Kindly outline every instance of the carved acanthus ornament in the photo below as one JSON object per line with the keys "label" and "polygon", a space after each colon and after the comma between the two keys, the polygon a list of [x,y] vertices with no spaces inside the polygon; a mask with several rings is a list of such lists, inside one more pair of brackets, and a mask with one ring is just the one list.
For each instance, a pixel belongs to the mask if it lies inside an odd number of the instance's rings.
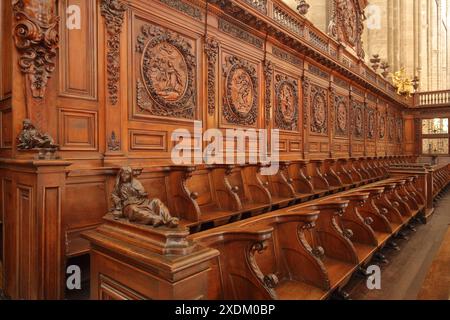
{"label": "carved acanthus ornament", "polygon": [[311,122],[310,126],[311,132],[321,134],[326,134],[328,131],[328,111],[327,94],[327,90],[317,86],[313,85],[311,88]]}
{"label": "carved acanthus ornament", "polygon": [[207,38],[205,44],[204,49],[207,57],[208,73],[208,94],[207,98],[208,102],[208,114],[212,116],[215,112],[216,100],[216,68],[217,58],[219,51],[219,45],[218,41],[213,38]]}
{"label": "carved acanthus ornament", "polygon": [[193,51],[192,44],[175,32],[155,25],[146,24],[142,27],[141,34],[137,37],[136,51],[142,55],[142,57],[139,67],[142,79],[137,79],[137,105],[140,110],[155,116],[164,116],[189,119],[194,119],[196,100],[196,92],[195,88],[196,76],[196,59]]}
{"label": "carved acanthus ornament", "polygon": [[283,130],[292,131],[298,131],[298,116],[299,112],[298,99],[298,85],[297,81],[290,78],[286,76],[278,74],[276,75],[275,90],[276,102],[275,121],[278,128]]}
{"label": "carved acanthus ornament", "polygon": [[265,87],[266,85],[265,92],[265,115],[266,125],[270,124],[271,117],[272,101],[272,86],[274,67],[273,69],[273,64],[270,60],[266,60],[264,63],[264,67]]}
{"label": "carved acanthus ornament", "polygon": [[120,35],[122,31],[122,27],[124,22],[125,11],[127,10],[127,6],[120,0],[102,0],[100,5],[101,13],[105,20],[108,37],[107,42],[108,51],[107,54],[107,66],[108,88],[110,104],[115,105],[118,103],[118,95],[119,89],[118,89],[120,78]]}
{"label": "carved acanthus ornament", "polygon": [[223,72],[225,80],[225,94],[223,98],[223,115],[227,122],[233,124],[245,126],[252,126],[256,124],[258,113],[258,79],[255,66],[246,61],[235,56],[228,56],[223,67]]}
{"label": "carved acanthus ornament", "polygon": [[33,98],[43,98],[45,93],[48,82],[55,68],[56,53],[59,43],[58,28],[59,18],[57,15],[57,9],[55,1],[19,0],[14,0],[12,5],[16,22],[13,33],[16,47],[19,54],[19,65],[21,72],[27,75],[27,79],[30,83],[31,92]]}
{"label": "carved acanthus ornament", "polygon": [[257,263],[255,256],[257,253],[260,254],[267,249],[267,241],[260,241],[262,242],[257,242],[253,244],[250,248],[249,252],[246,254],[247,262],[254,274],[260,281],[263,286],[272,299],[277,300],[277,295],[274,289],[277,285],[279,281],[276,274],[264,275]]}

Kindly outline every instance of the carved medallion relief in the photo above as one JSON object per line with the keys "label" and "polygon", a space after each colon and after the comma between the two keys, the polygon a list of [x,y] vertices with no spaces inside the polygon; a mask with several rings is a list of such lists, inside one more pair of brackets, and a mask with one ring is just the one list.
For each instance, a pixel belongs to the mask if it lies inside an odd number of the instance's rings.
{"label": "carved medallion relief", "polygon": [[194,53],[192,42],[178,34],[170,30],[150,24],[147,24],[141,27],[141,32],[137,39],[136,51],[141,54],[138,69],[139,74],[137,82],[137,105],[139,113],[160,116],[190,119],[194,119],[196,100],[196,59]]}
{"label": "carved medallion relief", "polygon": [[335,135],[338,136],[346,136],[348,133],[348,111],[347,106],[345,102],[345,98],[338,96],[336,96],[334,100],[335,108]]}
{"label": "carved medallion relief", "polygon": [[356,102],[353,107],[354,113],[354,136],[357,138],[362,138],[364,135],[364,120],[363,105],[361,104]]}
{"label": "carved medallion relief", "polygon": [[255,65],[254,65],[243,59],[230,55],[225,58],[225,62],[223,66],[223,73],[225,85],[225,93],[223,99],[223,118],[230,124],[246,126],[252,126],[256,124],[258,113],[258,79]]}
{"label": "carved medallion relief", "polygon": [[283,75],[277,74],[275,78],[276,80],[275,85],[276,107],[276,111],[275,121],[277,128],[284,130],[293,131],[298,131],[298,117],[299,113],[298,98],[298,82],[294,80],[289,77]]}
{"label": "carved medallion relief", "polygon": [[328,117],[327,92],[327,90],[314,85],[311,85],[311,124],[310,128],[312,133],[327,134],[328,130],[328,123],[327,125]]}
{"label": "carved medallion relief", "polygon": [[390,141],[393,141],[394,139],[394,134],[395,130],[394,125],[395,127],[395,121],[393,117],[389,117],[388,120],[388,136]]}
{"label": "carved medallion relief", "polygon": [[380,115],[379,126],[379,137],[380,139],[384,139],[386,134],[386,122],[385,115]]}
{"label": "carved medallion relief", "polygon": [[375,137],[375,110],[371,109],[369,109],[367,113],[367,138],[370,139],[374,139]]}

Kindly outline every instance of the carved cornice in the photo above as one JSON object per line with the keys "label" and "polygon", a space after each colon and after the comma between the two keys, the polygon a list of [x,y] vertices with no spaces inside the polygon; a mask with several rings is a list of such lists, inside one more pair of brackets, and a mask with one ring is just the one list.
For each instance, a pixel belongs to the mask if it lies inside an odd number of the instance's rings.
{"label": "carved cornice", "polygon": [[56,14],[56,3],[52,0],[39,5],[37,1],[25,0],[13,0],[13,11],[16,22],[13,33],[16,47],[19,54],[19,66],[22,73],[26,74],[30,84],[31,91],[33,98],[44,98],[48,82],[55,68],[55,64],[56,54],[59,43],[58,28],[59,18]]}
{"label": "carved cornice", "polygon": [[108,35],[107,45],[108,49],[107,56],[108,90],[110,103],[115,106],[118,102],[118,85],[120,78],[120,37],[127,7],[121,0],[102,0],[100,5],[101,13],[105,20],[106,28]]}

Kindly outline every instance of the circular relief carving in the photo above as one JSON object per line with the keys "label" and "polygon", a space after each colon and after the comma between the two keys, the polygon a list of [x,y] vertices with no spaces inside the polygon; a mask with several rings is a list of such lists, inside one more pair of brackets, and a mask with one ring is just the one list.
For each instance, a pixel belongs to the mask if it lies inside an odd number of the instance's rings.
{"label": "circular relief carving", "polygon": [[338,132],[342,134],[346,133],[347,129],[347,108],[344,102],[340,102],[337,106],[336,110],[337,116],[336,118],[337,122],[337,126]]}
{"label": "circular relief carving", "polygon": [[323,90],[317,89],[313,97],[312,110],[312,124],[311,128],[312,132],[319,133],[326,133],[327,125],[327,107],[325,97],[326,95]]}
{"label": "circular relief carving", "polygon": [[298,96],[297,85],[296,81],[289,81],[286,77],[277,76],[277,83],[275,88],[276,96],[276,122],[279,128],[286,130],[296,130],[298,121]]}
{"label": "circular relief carving", "polygon": [[227,59],[227,65],[225,66],[226,88],[226,93],[224,97],[224,115],[228,122],[241,125],[252,125],[256,123],[257,113],[257,78],[255,68],[245,61],[233,56],[229,56]]}
{"label": "circular relief carving", "polygon": [[154,98],[170,103],[178,101],[183,97],[186,91],[188,80],[188,70],[186,62],[180,51],[174,46],[166,42],[159,43],[154,46],[147,46],[144,52],[144,74],[145,83]]}
{"label": "circular relief carving", "polygon": [[363,115],[362,108],[358,107],[355,110],[355,131],[357,136],[361,136],[363,132]]}
{"label": "circular relief carving", "polygon": [[380,116],[380,128],[379,135],[380,139],[384,139],[385,135],[385,129],[386,131],[385,124],[386,124],[385,121],[385,116]]}
{"label": "circular relief carving", "polygon": [[237,68],[230,76],[230,100],[233,111],[243,117],[247,116],[251,109],[253,104],[254,93],[252,87],[252,81],[250,76],[245,70],[241,68]]}
{"label": "circular relief carving", "polygon": [[[174,32],[158,27],[151,25],[146,25],[142,27],[141,35],[138,38],[137,51],[142,53],[141,66],[142,84],[138,83],[138,103],[141,108],[155,115],[164,116],[171,116],[187,118],[193,118],[195,105],[195,79],[196,59],[192,52],[192,45],[183,38]],[[147,102],[143,101],[143,90],[144,88],[153,102],[149,100]]]}

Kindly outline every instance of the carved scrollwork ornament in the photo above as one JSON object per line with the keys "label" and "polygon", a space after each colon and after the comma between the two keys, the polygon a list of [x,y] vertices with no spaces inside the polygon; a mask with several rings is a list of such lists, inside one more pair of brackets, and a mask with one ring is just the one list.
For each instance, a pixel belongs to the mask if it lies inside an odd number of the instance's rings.
{"label": "carved scrollwork ornament", "polygon": [[372,109],[368,109],[367,115],[368,113],[367,128],[367,137],[370,139],[374,139],[375,137],[375,125],[376,127],[375,111]]}
{"label": "carved scrollwork ornament", "polygon": [[273,64],[270,60],[266,60],[264,63],[264,67],[265,87],[265,113],[266,125],[270,124],[271,117],[272,103],[272,87],[273,75],[274,69]]}
{"label": "carved scrollwork ornament", "polygon": [[225,94],[223,98],[223,115],[228,123],[243,126],[252,126],[256,124],[258,113],[258,78],[256,68],[246,60],[231,55],[226,57],[226,61],[223,67],[223,73],[225,80]]}
{"label": "carved scrollwork ornament", "polygon": [[386,120],[385,115],[381,114],[380,113],[379,128],[379,137],[380,139],[384,139],[385,138],[386,126]]}
{"label": "carved scrollwork ornament", "polygon": [[363,105],[355,101],[353,105],[353,111],[354,133],[355,137],[359,138],[363,137],[364,129],[364,116]]}
{"label": "carved scrollwork ornament", "polygon": [[251,245],[250,249],[246,255],[248,265],[255,275],[261,282],[261,283],[265,288],[272,299],[277,300],[277,295],[274,289],[278,283],[278,278],[272,274],[268,275],[264,275],[258,265],[255,256],[256,253],[260,253],[267,249],[267,243],[264,241],[260,241]]}
{"label": "carved scrollwork ornament", "polygon": [[319,246],[312,249],[312,254],[318,258],[319,258],[319,259],[324,257],[325,255],[325,251],[323,247]]}
{"label": "carved scrollwork ornament", "polygon": [[126,4],[119,0],[102,0],[100,6],[101,13],[105,20],[107,35],[108,33],[107,46],[108,49],[107,54],[107,83],[109,98],[111,105],[116,105],[119,99],[118,95],[119,91],[120,71],[120,34],[121,34],[127,8]]}
{"label": "carved scrollwork ornament", "polygon": [[311,86],[311,119],[310,128],[311,132],[321,134],[326,134],[328,131],[328,111],[327,94],[327,90],[320,87],[313,85],[315,86]]}
{"label": "carved scrollwork ornament", "polygon": [[117,137],[115,131],[112,131],[112,132],[108,140],[108,150],[111,151],[119,151],[121,146],[120,140]]}
{"label": "carved scrollwork ornament", "polygon": [[303,107],[303,125],[305,130],[307,129],[308,125],[308,117],[309,99],[309,91],[311,84],[310,85],[310,80],[309,78],[304,76],[302,79]]}
{"label": "carved scrollwork ornament", "polygon": [[56,1],[46,1],[41,4],[37,1],[23,0],[12,0],[13,11],[16,22],[13,33],[15,45],[19,54],[19,66],[22,73],[26,75],[30,84],[31,92],[33,98],[44,98],[48,82],[55,68],[56,53],[58,48],[59,42],[58,28],[59,20],[57,13]]}
{"label": "carved scrollwork ornament", "polygon": [[150,24],[147,24],[142,27],[141,32],[137,39],[136,51],[142,54],[140,68],[142,80],[137,79],[137,105],[140,110],[156,116],[163,116],[190,119],[194,118],[196,99],[195,89],[196,69],[196,60],[191,44],[178,34],[170,30]]}
{"label": "carved scrollwork ornament", "polygon": [[276,103],[275,120],[276,124],[279,129],[290,131],[294,131],[298,130],[298,117],[299,113],[298,98],[298,85],[297,81],[290,78],[286,76],[278,74],[276,75],[275,90],[275,99]]}
{"label": "carved scrollwork ornament", "polygon": [[208,97],[207,95],[208,103],[208,114],[213,116],[215,112],[216,100],[216,68],[217,58],[219,51],[219,42],[214,38],[207,38],[204,47],[205,53],[207,57],[208,73]]}

